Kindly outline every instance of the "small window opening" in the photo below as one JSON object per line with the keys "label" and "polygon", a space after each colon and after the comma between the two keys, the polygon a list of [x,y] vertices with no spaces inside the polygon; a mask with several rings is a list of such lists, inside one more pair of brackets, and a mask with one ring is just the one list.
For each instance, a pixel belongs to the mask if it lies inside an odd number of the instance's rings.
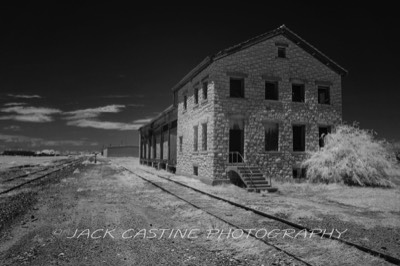
{"label": "small window opening", "polygon": [[208,81],[206,81],[202,83],[203,101],[204,100],[206,100],[208,96]]}
{"label": "small window opening", "polygon": [[194,151],[198,151],[198,126],[194,126]]}
{"label": "small window opening", "polygon": [[230,78],[230,97],[237,98],[244,98],[244,79],[242,78]]}
{"label": "small window opening", "polygon": [[265,99],[270,100],[278,100],[278,83],[276,82],[267,82],[269,81],[265,82]]}
{"label": "small window opening", "polygon": [[184,104],[183,102],[184,106],[184,110],[187,110],[187,95],[184,95]]}
{"label": "small window opening", "polygon": [[198,176],[198,166],[193,166],[193,174],[196,176]]}
{"label": "small window opening", "polygon": [[179,139],[179,151],[182,152],[183,150],[183,136],[180,136]]}
{"label": "small window opening", "polygon": [[324,127],[319,127],[319,146],[320,148],[324,147],[325,143],[325,140],[324,139],[327,134],[331,133],[331,127],[329,126],[322,126]]}
{"label": "small window opening", "polygon": [[307,170],[306,168],[298,167],[293,167],[293,178],[298,179],[302,178],[306,178],[307,177],[306,172],[307,174]]}
{"label": "small window opening", "polygon": [[278,47],[278,58],[286,58],[286,48],[284,47]]}
{"label": "small window opening", "polygon": [[292,84],[292,101],[295,102],[305,102],[305,93],[304,84]]}
{"label": "small window opening", "polygon": [[199,100],[199,90],[200,89],[196,88],[194,90],[194,104],[197,105]]}
{"label": "small window opening", "polygon": [[303,125],[294,125],[293,128],[293,151],[305,151],[305,126]]}
{"label": "small window opening", "polygon": [[325,86],[319,86],[318,89],[318,103],[321,104],[330,104],[330,88]]}

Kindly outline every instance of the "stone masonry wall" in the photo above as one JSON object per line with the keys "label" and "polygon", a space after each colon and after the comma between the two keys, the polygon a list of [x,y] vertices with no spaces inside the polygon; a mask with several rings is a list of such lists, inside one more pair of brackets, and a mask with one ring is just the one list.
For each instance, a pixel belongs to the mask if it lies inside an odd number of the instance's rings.
{"label": "stone masonry wall", "polygon": [[[214,106],[208,107],[215,112],[215,118],[210,116],[210,121],[214,122],[214,158],[210,157],[214,162],[213,179],[225,178],[225,168],[229,152],[229,119],[234,118],[240,118],[244,120],[245,128],[244,155],[246,160],[252,164],[261,166],[267,175],[275,178],[288,179],[292,178],[292,167],[302,162],[307,156],[306,152],[293,152],[292,125],[301,124],[306,126],[306,151],[318,149],[318,125],[325,125],[335,126],[342,121],[342,105],[341,76],[319,61],[282,35],[280,35],[213,62],[212,71],[214,86]],[[269,152],[264,151],[264,128],[263,123],[269,121],[279,123],[279,151]],[[229,78],[236,75],[245,76],[245,98],[229,98]],[[265,100],[265,80],[278,80],[279,94],[279,101]],[[331,105],[318,104],[317,84],[328,84],[330,88]],[[301,83],[305,85],[305,103],[292,102],[292,83]],[[288,45],[286,49],[287,58],[278,58],[276,42]]]}
{"label": "stone masonry wall", "polygon": [[[209,66],[200,73],[191,81],[178,90],[178,117],[177,140],[177,173],[202,179],[205,183],[211,183],[215,175],[213,166],[214,128],[214,105],[213,101],[214,97],[214,86],[212,72]],[[203,150],[202,145],[202,124],[207,122],[207,150]],[[194,151],[194,126],[198,126],[198,151]],[[203,81],[208,81],[207,99],[203,99],[202,84]],[[199,88],[199,97],[198,104],[195,104],[194,97],[194,89]],[[193,166],[198,166],[198,177],[194,176]],[[184,111],[184,95],[187,95],[187,109]],[[183,138],[182,152],[180,150],[179,137]]]}

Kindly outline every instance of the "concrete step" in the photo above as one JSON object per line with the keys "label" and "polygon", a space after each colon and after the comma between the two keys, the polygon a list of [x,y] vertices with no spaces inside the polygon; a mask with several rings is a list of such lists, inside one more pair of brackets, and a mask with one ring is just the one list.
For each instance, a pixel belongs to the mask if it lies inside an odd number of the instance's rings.
{"label": "concrete step", "polygon": [[267,183],[269,182],[264,179],[259,179],[255,180],[257,179],[251,179],[253,180],[247,179],[249,180],[245,180],[245,183],[252,184],[265,184],[263,183],[269,184]]}
{"label": "concrete step", "polygon": [[253,174],[247,173],[249,174],[241,174],[239,175],[243,178],[264,178],[264,175],[262,174]]}

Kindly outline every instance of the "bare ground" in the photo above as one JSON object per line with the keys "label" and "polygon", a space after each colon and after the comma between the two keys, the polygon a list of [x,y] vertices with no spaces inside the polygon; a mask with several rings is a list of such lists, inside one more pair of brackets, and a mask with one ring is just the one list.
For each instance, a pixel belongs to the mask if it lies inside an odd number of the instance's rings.
{"label": "bare ground", "polygon": [[[77,168],[43,181],[38,185],[31,186],[10,196],[0,198],[5,207],[12,203],[25,207],[7,223],[3,223],[0,230],[0,260],[3,265],[263,265],[295,265],[292,258],[256,240],[248,239],[237,241],[221,241],[204,237],[207,228],[225,226],[210,216],[171,196],[110,164],[104,162],[100,164],[82,164]],[[147,238],[140,234],[136,237],[140,230],[144,229],[148,231],[152,229],[180,229],[201,228],[199,232],[203,237],[196,239],[177,237],[161,237],[158,232],[157,238]],[[124,232],[132,238],[123,239]],[[111,233],[106,234],[107,228]],[[73,236],[77,229],[77,234]]]}
{"label": "bare ground", "polygon": [[232,185],[216,186],[209,186],[195,179],[171,174],[165,171],[160,171],[144,166],[137,166],[137,160],[119,158],[112,161],[156,173],[184,183],[197,188],[268,213],[296,222],[311,228],[336,228],[341,231],[348,230],[343,234],[342,238],[374,249],[381,252],[400,258],[400,188],[391,189],[348,187],[336,184],[324,185],[315,184],[273,183],[279,189],[279,193],[249,193],[244,190]]}

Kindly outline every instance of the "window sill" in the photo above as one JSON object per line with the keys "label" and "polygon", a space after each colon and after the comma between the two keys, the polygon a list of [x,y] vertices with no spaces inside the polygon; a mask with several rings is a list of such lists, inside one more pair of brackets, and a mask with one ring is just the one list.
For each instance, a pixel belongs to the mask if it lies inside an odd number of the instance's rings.
{"label": "window sill", "polygon": [[304,102],[295,101],[291,101],[291,103],[298,104],[306,104],[305,100]]}
{"label": "window sill", "polygon": [[194,110],[198,108],[199,108],[199,104],[198,103],[194,105],[193,110]]}
{"label": "window sill", "polygon": [[277,100],[271,99],[265,99],[265,102],[270,103],[281,103],[281,102],[278,98]]}
{"label": "window sill", "polygon": [[204,99],[206,100],[202,100],[201,105],[205,105],[208,104],[208,99]]}
{"label": "window sill", "polygon": [[186,109],[182,111],[182,115],[183,114],[187,113],[187,109]]}
{"label": "window sill", "polygon": [[299,154],[297,155],[307,154],[307,152],[305,151],[291,151],[292,154]]}
{"label": "window sill", "polygon": [[280,59],[287,60],[290,58],[286,57],[281,57],[275,56],[275,59]]}
{"label": "window sill", "polygon": [[247,98],[243,97],[233,97],[229,96],[226,98],[231,99],[243,100],[247,100]]}
{"label": "window sill", "polygon": [[203,154],[208,154],[208,152],[209,151],[206,150],[198,152],[198,154],[205,155]]}
{"label": "window sill", "polygon": [[332,105],[333,104],[328,104],[318,103],[318,106],[325,107],[331,107]]}
{"label": "window sill", "polygon": [[284,152],[280,151],[263,151],[264,154],[281,154]]}

